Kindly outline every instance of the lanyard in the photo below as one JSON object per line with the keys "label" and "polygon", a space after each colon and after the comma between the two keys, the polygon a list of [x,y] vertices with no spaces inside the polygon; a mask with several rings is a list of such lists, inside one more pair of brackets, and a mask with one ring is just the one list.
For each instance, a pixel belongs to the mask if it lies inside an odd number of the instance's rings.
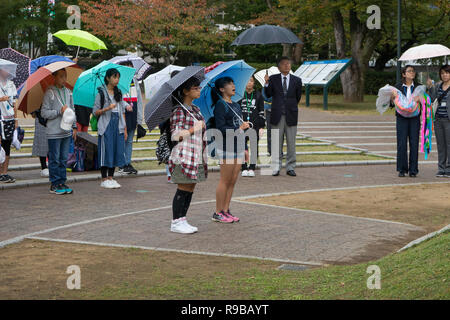
{"label": "lanyard", "polygon": [[56,87],[58,94],[61,100],[60,102],[64,105],[62,106],[66,105],[66,95],[64,90],[64,86],[62,90],[61,88],[62,92],[63,90],[64,96],[61,92],[59,88]]}
{"label": "lanyard", "polygon": [[[247,121],[250,121],[250,110],[248,96],[247,92],[245,92],[246,105],[247,111]],[[251,103],[253,103],[253,91],[250,98]]]}

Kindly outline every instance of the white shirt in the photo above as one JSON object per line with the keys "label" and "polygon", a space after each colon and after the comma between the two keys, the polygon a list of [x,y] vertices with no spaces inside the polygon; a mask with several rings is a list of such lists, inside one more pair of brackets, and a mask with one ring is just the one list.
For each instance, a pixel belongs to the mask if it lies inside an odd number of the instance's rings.
{"label": "white shirt", "polygon": [[0,112],[2,116],[3,119],[14,119],[14,107],[15,99],[17,95],[17,91],[15,86],[13,82],[7,79],[6,83],[2,83],[0,80],[0,97],[7,96],[9,96],[9,101],[6,101],[0,102]]}
{"label": "white shirt", "polygon": [[408,100],[410,99],[412,94],[412,90],[411,90],[414,85],[414,82],[411,82],[413,83],[409,86],[405,84],[402,85],[405,87],[407,87],[407,96],[406,96]]}
{"label": "white shirt", "polygon": [[[280,74],[281,76],[281,84],[283,88],[283,85],[284,77],[286,77],[286,81],[287,89],[289,89],[290,78],[290,74],[289,72],[286,76],[282,74]],[[265,86],[266,88],[268,85],[268,83],[266,83]]]}
{"label": "white shirt", "polygon": [[286,76],[286,86],[287,84],[286,88],[288,89],[289,87],[290,77],[290,73],[289,73],[286,75],[281,74],[281,83],[283,88],[284,77],[285,78]]}

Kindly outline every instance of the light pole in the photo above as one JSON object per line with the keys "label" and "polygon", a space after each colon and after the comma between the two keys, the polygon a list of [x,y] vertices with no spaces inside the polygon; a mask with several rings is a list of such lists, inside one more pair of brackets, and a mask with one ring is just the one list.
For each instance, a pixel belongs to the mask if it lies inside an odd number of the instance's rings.
{"label": "light pole", "polygon": [[[397,59],[398,59],[400,58],[401,54],[401,0],[398,0],[398,20],[397,39]],[[401,62],[398,60],[397,63],[397,69],[396,78],[398,84],[401,80]]]}

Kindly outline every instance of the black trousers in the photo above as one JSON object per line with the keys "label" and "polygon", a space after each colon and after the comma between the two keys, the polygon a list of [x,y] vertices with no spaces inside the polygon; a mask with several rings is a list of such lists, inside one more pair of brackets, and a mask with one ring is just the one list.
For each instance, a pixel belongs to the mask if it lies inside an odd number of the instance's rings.
{"label": "black trousers", "polygon": [[[403,173],[418,174],[418,159],[419,143],[420,121],[420,117],[408,118],[397,116],[396,118],[397,140],[397,171]],[[409,155],[409,163],[408,160],[408,141],[410,150]]]}
{"label": "black trousers", "polygon": [[266,119],[267,137],[267,143],[268,153],[271,154],[271,122],[270,124],[271,117],[271,111],[270,109],[266,109],[265,113],[266,115]]}

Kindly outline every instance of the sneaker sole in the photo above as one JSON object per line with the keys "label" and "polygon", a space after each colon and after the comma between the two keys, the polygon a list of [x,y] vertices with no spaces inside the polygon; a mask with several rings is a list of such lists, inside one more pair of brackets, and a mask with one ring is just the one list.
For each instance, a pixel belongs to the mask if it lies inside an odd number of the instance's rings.
{"label": "sneaker sole", "polygon": [[214,218],[212,218],[212,221],[223,223],[232,223],[235,221],[224,221]]}
{"label": "sneaker sole", "polygon": [[169,230],[174,233],[185,234],[192,234],[196,232],[192,231],[184,232],[180,231],[171,229]]}

